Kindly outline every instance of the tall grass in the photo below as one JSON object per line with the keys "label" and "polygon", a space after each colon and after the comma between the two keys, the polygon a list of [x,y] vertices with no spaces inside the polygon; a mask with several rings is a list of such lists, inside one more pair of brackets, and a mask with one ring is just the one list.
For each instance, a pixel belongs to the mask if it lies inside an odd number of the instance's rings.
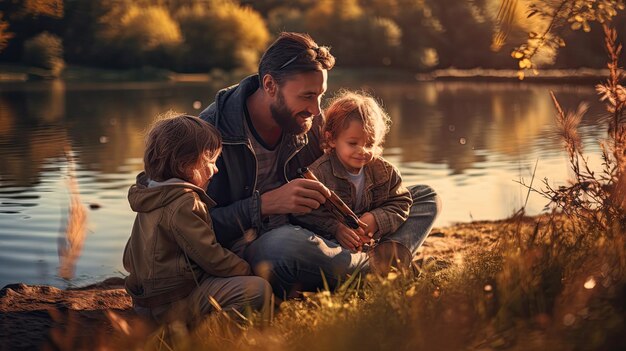
{"label": "tall grass", "polygon": [[68,187],[70,195],[70,201],[67,220],[58,242],[58,249],[60,264],[58,270],[58,275],[62,278],[68,280],[73,279],[76,263],[80,256],[85,239],[87,220],[87,214],[85,206],[81,203],[79,190],[75,174],[75,161],[71,151],[67,148],[65,152],[68,163]]}

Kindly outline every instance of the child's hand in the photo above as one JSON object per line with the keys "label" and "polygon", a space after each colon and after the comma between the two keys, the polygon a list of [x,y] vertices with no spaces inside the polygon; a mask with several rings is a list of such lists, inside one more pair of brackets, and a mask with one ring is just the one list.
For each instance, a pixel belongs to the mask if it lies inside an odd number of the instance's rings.
{"label": "child's hand", "polygon": [[375,218],[372,213],[368,212],[365,212],[360,218],[361,221],[367,224],[368,228],[365,234],[371,238],[378,230],[378,226]]}
{"label": "child's hand", "polygon": [[360,235],[363,235],[362,229],[360,228],[356,231],[348,227],[341,223],[340,222],[335,233],[335,237],[342,247],[352,251],[360,250],[362,244],[360,239]]}

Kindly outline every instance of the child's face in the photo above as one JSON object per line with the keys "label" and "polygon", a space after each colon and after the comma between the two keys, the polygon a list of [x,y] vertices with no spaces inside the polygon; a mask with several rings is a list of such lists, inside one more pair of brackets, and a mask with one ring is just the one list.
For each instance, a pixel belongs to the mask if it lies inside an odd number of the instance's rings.
{"label": "child's face", "polygon": [[193,171],[192,184],[204,189],[207,187],[210,180],[219,171],[216,165],[216,161],[219,156],[219,152],[211,158],[207,158],[206,156],[202,155],[198,161],[196,166]]}
{"label": "child's face", "polygon": [[376,146],[369,142],[366,134],[363,128],[362,122],[356,121],[350,121],[348,128],[340,132],[336,139],[329,142],[329,146],[334,148],[339,159],[346,169],[351,173],[358,173],[362,167],[371,161],[373,157],[373,148]]}

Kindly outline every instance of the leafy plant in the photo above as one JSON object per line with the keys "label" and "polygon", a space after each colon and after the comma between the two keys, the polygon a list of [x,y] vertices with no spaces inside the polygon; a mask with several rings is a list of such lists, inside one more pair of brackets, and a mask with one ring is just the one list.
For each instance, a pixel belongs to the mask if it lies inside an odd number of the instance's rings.
{"label": "leafy plant", "polygon": [[24,50],[23,59],[25,63],[38,67],[50,70],[53,76],[58,77],[66,66],[63,57],[63,47],[61,39],[55,35],[45,32],[44,32],[26,41],[24,45]]}
{"label": "leafy plant", "polygon": [[[533,60],[536,55],[543,50],[555,50],[566,45],[560,34],[561,29],[567,26],[574,30],[582,30],[588,33],[591,29],[590,22],[598,22],[603,24],[611,21],[625,6],[624,0],[539,0],[528,5],[528,18],[535,16],[546,20],[546,26],[541,30],[528,32],[528,40],[512,50],[511,56],[518,61],[519,70],[518,77],[523,80],[526,71],[537,69],[536,64]],[[502,0],[501,6],[498,16],[500,29],[494,37],[493,46],[500,47],[506,39],[510,30],[514,12],[517,7],[518,0]]]}
{"label": "leafy plant", "polygon": [[165,61],[162,57],[170,56],[182,39],[181,33],[178,23],[171,16],[169,12],[165,7],[154,5],[142,7],[132,4],[114,8],[99,20],[102,26],[98,36],[101,55],[103,59],[115,62],[121,66],[140,66],[144,64]]}
{"label": "leafy plant", "polygon": [[220,1],[216,0],[203,4],[199,4],[182,8],[176,13],[176,17],[180,24],[184,39],[184,43],[179,51],[179,63],[183,71],[192,71],[207,70],[217,67],[230,70],[240,68],[250,71],[254,70],[269,40],[269,34],[265,22],[258,12],[249,7],[243,7],[232,1]]}
{"label": "leafy plant", "polygon": [[584,154],[577,127],[588,107],[582,103],[575,112],[565,112],[553,93],[552,96],[557,112],[556,122],[569,154],[569,161],[574,177],[570,185],[554,188],[545,180],[546,189],[539,192],[549,198],[552,204],[574,220],[580,220],[586,228],[608,233],[621,232],[626,226],[626,181],[625,177],[626,165],[626,120],[624,115],[626,108],[626,90],[621,83],[625,74],[617,65],[622,46],[618,44],[616,31],[605,24],[603,28],[605,33],[605,44],[609,58],[608,66],[609,76],[606,82],[597,85],[596,90],[607,109],[608,131],[607,139],[601,144],[603,165],[599,173],[591,168]]}

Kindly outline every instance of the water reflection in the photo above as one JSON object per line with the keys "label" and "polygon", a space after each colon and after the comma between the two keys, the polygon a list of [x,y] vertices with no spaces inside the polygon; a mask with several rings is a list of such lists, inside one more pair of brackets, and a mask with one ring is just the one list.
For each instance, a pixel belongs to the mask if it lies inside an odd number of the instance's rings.
{"label": "water reflection", "polygon": [[[386,145],[401,148],[401,160],[406,162],[417,161],[433,164],[446,164],[453,174],[461,174],[486,160],[486,154],[496,154],[500,157],[518,157],[536,152],[534,148],[549,149],[560,152],[561,141],[554,136],[552,129],[554,109],[548,90],[564,90],[559,86],[538,86],[504,83],[421,83],[413,86],[379,85],[371,89],[377,97],[381,97],[394,122]],[[594,90],[583,88],[564,92],[569,98],[566,103],[575,98],[593,98]],[[595,103],[586,124],[596,124],[600,106]]]}
{"label": "water reflection", "polygon": [[[195,84],[148,83],[126,84],[42,83],[0,85],[0,266],[17,268],[0,272],[0,286],[15,282],[54,284],[58,286],[89,283],[121,272],[121,256],[134,216],[126,201],[127,189],[142,166],[144,132],[155,116],[168,110],[196,114],[210,102],[219,86]],[[575,108],[582,99],[593,101],[594,93],[591,87],[472,83],[438,83],[342,82],[342,87],[367,89],[382,100],[393,121],[385,152],[387,158],[398,165],[407,184],[425,183],[434,186],[444,199],[444,210],[437,225],[445,225],[455,221],[503,218],[518,208],[527,194],[512,180],[530,176],[535,162],[539,159],[538,178],[548,177],[561,181],[567,178],[567,165],[561,145],[553,130],[554,110],[547,91],[554,90],[565,108]],[[86,213],[87,235],[82,254],[76,265],[76,278],[66,281],[54,275],[60,265],[57,250],[57,232],[66,219],[71,198],[68,188],[68,161],[63,150],[66,145],[72,148],[76,161],[75,175],[82,203],[89,208]],[[593,145],[605,130],[596,127],[602,108],[596,103],[592,103],[590,111],[582,122],[587,147],[593,151]],[[536,197],[529,202],[530,211],[539,212],[546,201]],[[330,85],[330,95],[340,87],[337,82]]]}

